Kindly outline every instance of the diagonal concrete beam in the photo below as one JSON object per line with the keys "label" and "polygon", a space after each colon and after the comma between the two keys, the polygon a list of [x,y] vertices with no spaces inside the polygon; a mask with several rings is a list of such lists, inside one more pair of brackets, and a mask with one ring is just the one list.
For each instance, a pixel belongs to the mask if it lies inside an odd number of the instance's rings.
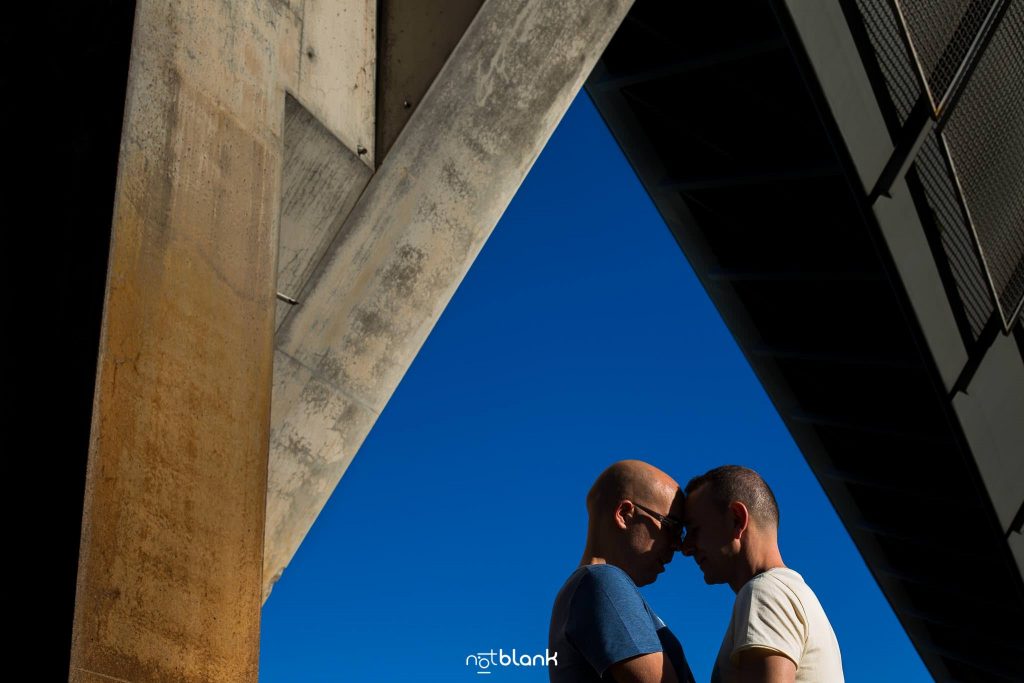
{"label": "diagonal concrete beam", "polygon": [[276,339],[264,568],[264,599],[290,560],[543,147],[632,4],[632,0],[589,2],[581,0],[487,0],[393,145],[281,326]]}

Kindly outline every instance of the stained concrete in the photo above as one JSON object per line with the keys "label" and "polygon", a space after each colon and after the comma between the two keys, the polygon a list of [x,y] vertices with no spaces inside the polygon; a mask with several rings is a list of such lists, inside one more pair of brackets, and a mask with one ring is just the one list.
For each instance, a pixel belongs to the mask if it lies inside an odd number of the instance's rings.
{"label": "stained concrete", "polygon": [[[265,552],[264,557],[264,601],[299,546],[380,414],[320,378],[311,370],[278,349],[274,358],[273,404],[268,482]],[[294,519],[305,520],[306,528],[296,534]]]}
{"label": "stained concrete", "polygon": [[253,681],[257,678],[272,362],[281,144],[285,82],[297,82],[301,26],[287,5],[256,0],[228,3],[138,0],[119,164],[87,473],[69,679],[76,681]]}
{"label": "stained concrete", "polygon": [[295,0],[302,18],[302,38],[298,83],[290,90],[317,119],[370,168],[374,168],[375,150],[375,105],[377,0]]}
{"label": "stained concrete", "polygon": [[[432,83],[367,186],[367,175],[375,166],[375,3],[370,0],[244,0],[234,3],[138,0],[122,141],[85,497],[70,676],[73,681],[241,681],[257,679],[260,606],[291,558],[631,3],[627,0],[606,3],[487,0],[435,78],[420,73],[417,83]],[[278,285],[297,292],[298,305],[275,317]],[[282,167],[288,173],[282,205]]]}
{"label": "stained concrete", "polygon": [[[289,96],[286,101],[285,112],[277,292],[301,303],[304,288],[314,267],[322,257],[330,243],[336,236],[372,174],[369,168],[364,164],[295,99]],[[276,326],[281,323],[293,305],[279,300],[277,304]]]}
{"label": "stained concrete", "polygon": [[[386,157],[311,278],[302,301],[279,327],[276,349],[290,360],[286,374],[316,387],[275,391],[273,401],[275,446],[271,453],[264,576],[266,596],[314,521],[375,418],[380,413],[528,171],[631,5],[629,0],[604,3],[488,0],[477,14]],[[298,426],[299,422],[336,425],[319,433]],[[293,448],[278,431],[305,435]],[[351,411],[356,419],[339,421],[333,417],[340,411]],[[326,415],[314,418],[311,412],[318,401]]]}

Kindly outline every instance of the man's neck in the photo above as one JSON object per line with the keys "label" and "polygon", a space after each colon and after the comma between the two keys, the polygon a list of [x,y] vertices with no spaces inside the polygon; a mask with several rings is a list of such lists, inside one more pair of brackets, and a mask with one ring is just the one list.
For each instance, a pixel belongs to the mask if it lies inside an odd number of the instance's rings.
{"label": "man's neck", "polygon": [[593,543],[591,538],[588,538],[579,566],[598,564],[616,564],[613,557],[603,548],[598,546],[600,544]]}
{"label": "man's neck", "polygon": [[760,548],[755,547],[749,548],[747,552],[737,556],[736,570],[729,584],[734,593],[738,593],[741,588],[754,577],[771,569],[785,567],[776,543],[770,543]]}
{"label": "man's neck", "polygon": [[593,538],[588,538],[582,557],[578,566],[601,564],[610,564],[625,570],[623,564],[619,555],[611,548],[607,544],[595,543]]}

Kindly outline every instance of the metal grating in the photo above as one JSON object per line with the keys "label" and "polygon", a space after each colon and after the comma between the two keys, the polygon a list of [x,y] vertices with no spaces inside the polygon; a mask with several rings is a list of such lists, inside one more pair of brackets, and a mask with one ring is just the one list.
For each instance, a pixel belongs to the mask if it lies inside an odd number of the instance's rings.
{"label": "metal grating", "polygon": [[993,305],[989,285],[979,261],[974,240],[966,221],[942,151],[940,139],[932,134],[924,143],[915,162],[915,166],[940,235],[941,243],[956,282],[957,290],[973,336],[973,341],[977,339],[992,313]]}
{"label": "metal grating", "polygon": [[887,3],[876,0],[857,0],[856,4],[866,28],[880,66],[884,74],[888,92],[897,112],[900,125],[905,123],[914,104],[919,99],[920,87],[912,65],[907,61],[902,34],[891,6]]}
{"label": "metal grating", "polygon": [[1009,331],[1024,299],[1024,151],[1024,2],[1011,2],[942,133],[1005,329]]}
{"label": "metal grating", "polygon": [[[922,145],[913,167],[920,180],[939,235],[939,239],[953,275],[958,296],[970,330],[970,343],[977,339],[993,311],[992,294],[953,180],[942,141],[937,135],[930,135]],[[891,4],[877,0],[857,0],[856,5],[884,77],[887,91],[901,126],[905,123],[914,105],[921,96],[921,87],[913,65],[908,56],[898,18]]]}
{"label": "metal grating", "polygon": [[980,35],[988,17],[1000,0],[896,0],[896,6],[906,31],[911,48],[916,59],[935,113],[940,112],[967,59]]}

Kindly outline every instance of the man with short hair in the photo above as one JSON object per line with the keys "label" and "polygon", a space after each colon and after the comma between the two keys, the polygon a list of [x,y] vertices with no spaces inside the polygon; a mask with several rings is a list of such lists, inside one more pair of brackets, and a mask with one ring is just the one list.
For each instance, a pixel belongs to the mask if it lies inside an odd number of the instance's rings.
{"label": "man with short hair", "polygon": [[558,654],[558,665],[548,667],[551,683],[578,683],[613,680],[619,683],[690,683],[694,682],[680,643],[639,592],[638,587],[654,582],[679,547],[683,498],[676,481],[660,470],[639,460],[625,460],[613,464],[598,476],[587,496],[588,524],[586,546],[580,564],[560,589],[553,607],[549,633],[549,650]]}
{"label": "man with short hair", "polygon": [[733,613],[713,669],[712,683],[765,682],[777,683],[844,682],[840,651],[835,634],[817,598],[798,573],[784,566],[777,542],[779,512],[775,497],[763,479],[751,469],[727,464],[690,480],[685,489],[683,554],[694,558],[707,584],[728,583],[736,594]]}

